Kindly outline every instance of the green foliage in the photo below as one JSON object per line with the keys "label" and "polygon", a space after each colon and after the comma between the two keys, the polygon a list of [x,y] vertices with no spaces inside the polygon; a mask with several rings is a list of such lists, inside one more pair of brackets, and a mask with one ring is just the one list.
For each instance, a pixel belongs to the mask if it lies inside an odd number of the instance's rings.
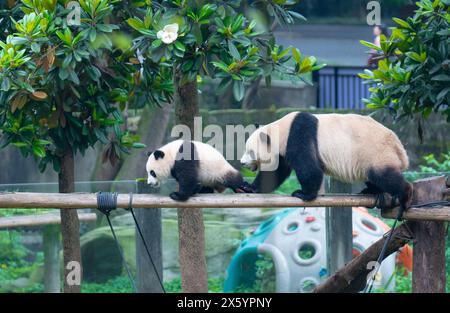
{"label": "green foliage", "polygon": [[82,293],[130,293],[134,292],[130,283],[128,276],[119,276],[104,283],[84,283],[82,286]]}
{"label": "green foliage", "polygon": [[405,274],[405,270],[402,266],[401,268],[397,269],[395,273],[395,291],[398,293],[411,293],[412,291],[412,273],[409,273]]}
{"label": "green foliage", "polygon": [[440,159],[436,159],[436,157],[432,154],[427,155],[423,157],[423,159],[425,163],[425,165],[421,165],[420,168],[421,172],[426,173],[441,173],[450,172],[450,151],[442,154]]}
{"label": "green foliage", "polygon": [[255,262],[256,279],[252,286],[249,287],[243,286],[238,287],[234,292],[247,293],[271,293],[276,291],[275,278],[275,267],[272,259],[268,256],[262,256]]}
{"label": "green foliage", "polygon": [[22,245],[20,241],[21,237],[19,232],[13,231],[0,231],[0,267],[3,271],[9,267],[17,267],[18,264],[22,264],[23,258],[28,255],[28,250]]}
{"label": "green foliage", "polygon": [[[134,49],[143,53],[149,65],[159,64],[163,68],[174,69],[182,74],[182,83],[195,80],[198,75],[213,77],[220,80],[217,92],[221,94],[231,87],[236,100],[241,101],[245,94],[245,85],[261,75],[266,78],[266,82],[270,83],[270,78],[273,74],[278,72],[302,78],[306,74],[323,66],[318,64],[315,58],[302,55],[295,49],[290,47],[284,48],[276,44],[273,35],[270,31],[260,31],[256,21],[250,21],[246,16],[239,14],[241,1],[227,1],[174,0],[170,1],[154,1],[142,7],[139,13],[128,20],[128,24],[140,35],[135,41]],[[295,18],[303,18],[300,14],[286,9],[298,1],[267,1],[260,0],[253,3],[254,8],[263,7],[276,23],[293,23]],[[294,55],[294,66],[288,65],[288,61],[292,59]]]}
{"label": "green foliage", "polygon": [[138,138],[125,129],[122,113],[126,106],[139,107],[153,99],[157,102],[165,98],[164,93],[168,87],[159,87],[165,78],[162,71],[150,81],[140,77],[140,63],[135,61],[135,54],[131,49],[130,28],[123,22],[129,9],[124,2],[109,0],[81,0],[81,19],[79,25],[69,25],[68,15],[72,12],[63,6],[67,1],[40,1],[22,0],[12,10],[11,25],[6,38],[0,42],[0,130],[2,134],[0,146],[13,145],[20,149],[24,156],[32,156],[39,160],[39,169],[44,170],[49,162],[57,172],[60,168],[59,159],[66,147],[71,147],[73,151],[84,153],[86,149],[99,141],[107,145],[106,158],[113,162],[117,160],[122,153],[128,153],[130,148],[141,148]]}
{"label": "green foliage", "polygon": [[394,18],[397,26],[393,28],[390,38],[381,35],[381,47],[379,48],[367,42],[361,42],[372,49],[378,51],[380,59],[377,70],[365,70],[364,74],[359,75],[372,85],[370,98],[364,100],[368,108],[377,109],[387,109],[395,118],[412,117],[426,118],[433,112],[442,113],[450,123],[450,51],[449,47],[450,41],[450,9],[448,0],[422,0],[416,3],[418,7],[415,14],[405,20]]}
{"label": "green foliage", "polygon": [[[211,293],[218,293],[223,292],[224,279],[221,277],[212,277],[208,278],[208,292]],[[165,281],[164,284],[165,289],[167,293],[182,293],[181,280],[180,278],[176,278],[169,281]]]}

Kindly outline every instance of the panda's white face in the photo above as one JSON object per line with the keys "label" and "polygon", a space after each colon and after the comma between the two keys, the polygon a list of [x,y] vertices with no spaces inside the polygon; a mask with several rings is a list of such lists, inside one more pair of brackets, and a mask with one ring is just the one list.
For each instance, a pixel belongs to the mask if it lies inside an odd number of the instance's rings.
{"label": "panda's white face", "polygon": [[241,163],[242,164],[250,169],[250,170],[255,171],[258,169],[258,161],[256,158],[256,154],[253,150],[249,149],[250,150],[246,150],[240,161]]}
{"label": "panda's white face", "polygon": [[146,169],[148,177],[146,182],[151,186],[156,188],[160,186],[162,180],[166,178],[167,176],[166,160],[164,158],[164,152],[157,150],[149,156],[146,165]]}
{"label": "panda's white face", "polygon": [[250,170],[255,171],[258,169],[268,171],[275,170],[278,166],[278,150],[276,149],[278,146],[278,138],[267,134],[268,130],[267,125],[256,130],[249,138],[246,143],[246,150],[242,157],[240,161],[243,165],[249,168]]}

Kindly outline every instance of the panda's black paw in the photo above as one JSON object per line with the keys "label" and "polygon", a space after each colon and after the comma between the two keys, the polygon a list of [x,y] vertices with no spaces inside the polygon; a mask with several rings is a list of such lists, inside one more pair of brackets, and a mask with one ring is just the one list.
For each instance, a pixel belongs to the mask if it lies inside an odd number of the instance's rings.
{"label": "panda's black paw", "polygon": [[178,192],[173,192],[169,195],[170,197],[170,198],[176,201],[187,201],[189,198],[189,196],[182,194]]}
{"label": "panda's black paw", "polygon": [[234,191],[238,193],[257,193],[257,191],[252,185],[247,182],[244,181],[242,185],[235,189]]}
{"label": "panda's black paw", "polygon": [[299,198],[305,201],[311,201],[317,198],[317,194],[306,194],[301,190],[297,190],[291,194],[293,195],[291,196]]}
{"label": "panda's black paw", "polygon": [[368,188],[365,188],[359,192],[359,194],[364,195],[366,195],[373,194],[371,189],[367,187]]}

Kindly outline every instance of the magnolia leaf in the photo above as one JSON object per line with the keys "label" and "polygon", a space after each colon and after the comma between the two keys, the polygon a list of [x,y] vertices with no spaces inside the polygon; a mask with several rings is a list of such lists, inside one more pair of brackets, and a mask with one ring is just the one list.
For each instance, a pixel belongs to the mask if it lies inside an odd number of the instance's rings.
{"label": "magnolia leaf", "polygon": [[233,86],[233,94],[235,98],[237,101],[241,101],[244,97],[245,92],[244,83],[243,81],[237,80],[235,80]]}
{"label": "magnolia leaf", "polygon": [[37,101],[42,101],[46,99],[47,99],[48,96],[47,93],[46,93],[42,91],[35,91],[29,95],[30,98]]}
{"label": "magnolia leaf", "polygon": [[27,96],[23,94],[19,94],[12,100],[11,105],[11,112],[13,113],[18,109],[22,109],[27,102]]}

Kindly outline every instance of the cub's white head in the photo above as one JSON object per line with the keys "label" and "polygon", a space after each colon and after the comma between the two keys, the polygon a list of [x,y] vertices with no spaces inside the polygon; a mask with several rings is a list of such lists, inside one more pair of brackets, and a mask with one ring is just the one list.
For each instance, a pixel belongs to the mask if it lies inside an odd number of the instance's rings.
{"label": "cub's white head", "polygon": [[160,187],[161,181],[167,178],[168,167],[167,160],[164,152],[160,150],[156,150],[156,151],[150,154],[149,155],[146,165],[146,169],[148,177],[147,182],[150,186],[155,187]]}

